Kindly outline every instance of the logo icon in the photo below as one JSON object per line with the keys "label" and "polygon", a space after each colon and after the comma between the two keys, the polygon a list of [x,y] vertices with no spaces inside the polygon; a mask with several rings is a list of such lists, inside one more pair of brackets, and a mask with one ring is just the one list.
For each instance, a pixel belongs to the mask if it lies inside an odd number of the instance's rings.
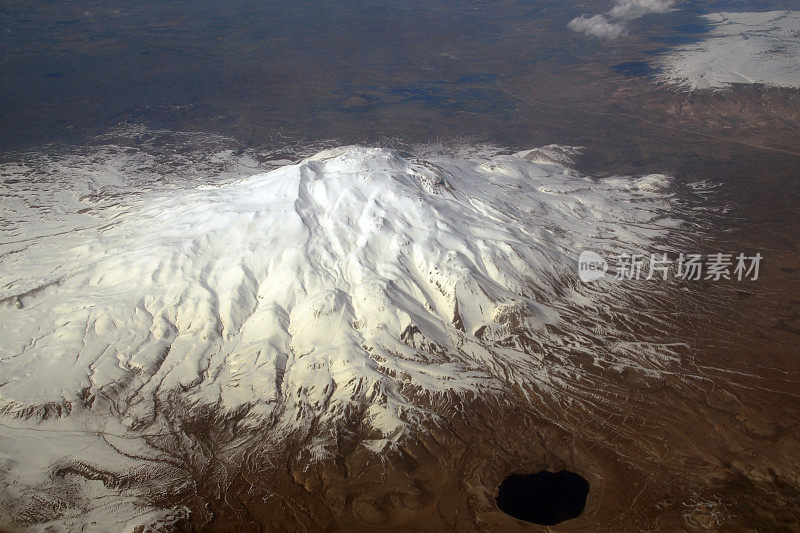
{"label": "logo icon", "polygon": [[608,268],[608,264],[605,259],[595,252],[589,251],[583,251],[578,258],[578,273],[579,277],[582,282],[589,282],[603,278]]}

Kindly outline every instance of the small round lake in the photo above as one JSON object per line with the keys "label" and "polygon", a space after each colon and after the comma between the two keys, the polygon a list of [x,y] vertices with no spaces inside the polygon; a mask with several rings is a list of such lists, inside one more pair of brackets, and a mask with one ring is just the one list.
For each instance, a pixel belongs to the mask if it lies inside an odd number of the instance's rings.
{"label": "small round lake", "polygon": [[566,520],[578,517],[583,511],[590,488],[589,483],[580,475],[564,470],[555,473],[546,471],[527,475],[511,475],[501,483],[496,501],[499,509],[512,517],[528,522],[543,525],[554,525]]}

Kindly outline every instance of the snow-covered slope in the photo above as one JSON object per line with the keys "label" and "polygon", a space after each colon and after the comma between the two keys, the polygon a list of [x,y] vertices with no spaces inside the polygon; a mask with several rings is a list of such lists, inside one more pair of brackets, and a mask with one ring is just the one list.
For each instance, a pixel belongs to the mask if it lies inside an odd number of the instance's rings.
{"label": "snow-covered slope", "polygon": [[720,88],[732,83],[760,83],[779,86],[800,87],[800,11],[773,11],[769,12],[726,12],[704,15],[712,29],[707,37],[697,43],[689,45],[668,53],[659,60],[659,65],[663,70],[662,78],[695,89]]}
{"label": "snow-covered slope", "polygon": [[[87,229],[29,240],[7,236],[2,271],[2,394],[5,412],[23,414],[35,406],[39,416],[88,404],[101,393],[130,405],[134,397],[142,399],[126,411],[130,425],[140,424],[152,411],[146,400],[159,390],[192,389],[200,401],[220,401],[229,408],[252,401],[268,411],[287,401],[295,409],[337,411],[354,398],[371,401],[376,419],[389,431],[398,424],[404,382],[427,390],[494,388],[493,365],[516,365],[513,352],[500,359],[481,348],[466,352],[456,349],[480,332],[497,336],[514,323],[521,331],[540,331],[559,316],[552,306],[556,287],[562,288],[577,251],[609,238],[640,245],[657,230],[632,227],[629,222],[651,222],[665,206],[634,183],[608,180],[598,183],[551,165],[537,165],[513,156],[486,162],[424,162],[379,149],[344,148],[321,153],[305,161],[219,188],[174,191],[166,197],[145,197],[132,206],[99,214],[100,223]],[[649,201],[632,212],[625,204],[636,194]]]}
{"label": "snow-covered slope", "polygon": [[[61,454],[79,457],[81,431],[91,438],[98,429],[130,439],[156,427],[159,407],[178,400],[199,409],[207,404],[225,412],[247,407],[252,424],[271,419],[277,433],[315,427],[317,442],[324,442],[326,428],[358,411],[360,423],[373,428],[376,450],[428,415],[425,406],[446,394],[499,394],[518,383],[545,388],[552,376],[545,361],[566,361],[559,371],[575,373],[566,362],[571,353],[599,357],[598,337],[581,324],[586,315],[614,300],[623,289],[610,281],[581,287],[575,272],[576,257],[585,248],[612,253],[645,249],[673,229],[671,180],[663,175],[595,180],[553,162],[572,152],[553,148],[517,154],[461,158],[445,155],[419,157],[384,149],[346,147],[324,151],[300,162],[247,178],[212,184],[140,189],[134,194],[114,194],[111,201],[86,194],[73,200],[86,208],[59,214],[59,204],[44,205],[6,184],[0,254],[0,401],[5,427],[17,427],[14,439],[3,446],[6,502],[35,485]],[[34,440],[28,429],[37,425],[76,431],[62,437],[65,449],[39,451],[36,460],[22,461],[11,449]],[[649,354],[644,343],[627,352],[620,343],[617,363]],[[604,325],[602,339],[614,339],[613,324]]]}

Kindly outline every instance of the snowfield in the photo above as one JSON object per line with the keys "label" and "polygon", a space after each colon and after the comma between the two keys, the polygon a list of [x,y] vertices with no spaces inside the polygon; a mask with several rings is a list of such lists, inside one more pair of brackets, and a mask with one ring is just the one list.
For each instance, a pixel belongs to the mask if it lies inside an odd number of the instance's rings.
{"label": "snowfield", "polygon": [[661,76],[665,81],[678,83],[692,89],[722,88],[734,83],[760,83],[769,85],[789,87],[800,87],[800,11],[772,11],[768,12],[725,12],[709,14],[704,17],[713,29],[700,42],[688,45],[663,55],[657,65],[663,69]]}
{"label": "snowfield", "polygon": [[[336,421],[355,416],[374,431],[366,445],[378,452],[428,416],[426,406],[447,395],[498,394],[516,384],[532,385],[545,394],[549,383],[580,376],[579,370],[565,362],[576,353],[593,358],[614,357],[614,364],[641,365],[669,353],[658,346],[618,344],[602,353],[596,346],[616,337],[613,323],[591,328],[591,316],[613,304],[626,289],[610,280],[581,286],[574,265],[582,249],[608,254],[647,250],[680,224],[673,215],[675,187],[668,176],[590,178],[566,166],[571,150],[553,146],[512,155],[414,155],[378,148],[348,147],[326,150],[304,160],[246,178],[171,187],[133,187],[121,180],[92,194],[70,194],[74,184],[41,187],[24,172],[5,166],[5,174],[19,177],[3,185],[0,236],[0,404],[4,437],[0,444],[0,525],[50,523],[69,528],[95,521],[99,528],[172,519],[183,510],[159,511],[133,501],[136,488],[171,475],[170,467],[144,468],[160,455],[139,438],[159,433],[159,410],[178,401],[196,410],[208,405],[226,413],[246,408],[252,426],[269,421],[275,436],[313,428],[310,450],[321,457]],[[126,481],[127,492],[90,474],[70,495],[50,489],[57,468],[71,472],[115,472]],[[73,173],[69,180],[92,180],[91,173]]]}

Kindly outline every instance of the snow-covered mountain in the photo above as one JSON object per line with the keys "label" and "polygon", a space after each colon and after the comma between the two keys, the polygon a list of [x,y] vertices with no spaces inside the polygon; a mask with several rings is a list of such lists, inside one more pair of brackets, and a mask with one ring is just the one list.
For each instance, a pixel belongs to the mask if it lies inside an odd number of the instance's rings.
{"label": "snow-covered mountain", "polygon": [[[8,437],[1,445],[3,525],[53,521],[72,524],[109,515],[125,517],[124,490],[100,504],[91,496],[111,489],[88,484],[67,498],[46,492],[56,465],[96,464],[93,471],[135,471],[149,460],[138,437],[159,432],[159,412],[171,403],[226,412],[246,411],[250,428],[268,423],[275,438],[298,430],[309,431],[308,451],[320,459],[343,419],[367,428],[365,445],[378,452],[431,416],[430,405],[448,398],[497,394],[517,385],[546,394],[550,384],[581,375],[571,356],[608,357],[593,347],[616,336],[613,322],[594,328],[591,317],[620,299],[625,287],[609,280],[581,286],[575,271],[576,257],[585,249],[607,254],[647,250],[675,228],[673,182],[663,175],[594,179],[562,165],[571,151],[554,147],[511,155],[413,155],[385,149],[348,147],[326,150],[304,160],[246,178],[176,187],[147,187],[132,194],[82,195],[76,201],[86,207],[67,214],[54,202],[6,184],[0,262],[0,409]],[[658,349],[618,343],[614,364],[638,364],[659,354]],[[49,493],[61,510],[38,515],[20,501],[34,493]],[[114,453],[133,446],[141,460]],[[53,439],[43,445],[40,437],[49,430]]]}

